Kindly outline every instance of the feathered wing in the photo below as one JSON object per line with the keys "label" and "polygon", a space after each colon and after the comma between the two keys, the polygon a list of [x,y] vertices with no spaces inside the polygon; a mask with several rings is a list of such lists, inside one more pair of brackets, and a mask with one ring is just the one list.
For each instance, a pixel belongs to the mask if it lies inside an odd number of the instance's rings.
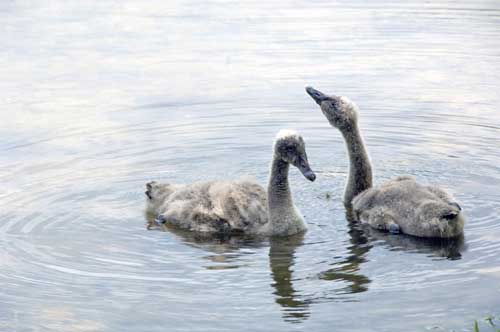
{"label": "feathered wing", "polygon": [[[185,229],[202,232],[220,233],[239,232],[257,233],[268,223],[268,217],[267,196],[265,190],[259,185],[250,181],[238,181],[234,182],[207,182],[178,186],[162,203],[158,210],[165,222],[169,222]],[[163,189],[161,184],[157,184],[159,193]]]}
{"label": "feathered wing", "polygon": [[353,209],[358,220],[378,229],[389,230],[397,226],[397,230],[410,235],[429,237],[442,237],[457,236],[463,229],[463,218],[455,220],[459,213],[460,207],[457,203],[453,202],[452,197],[442,189],[436,187],[420,185],[411,177],[400,177],[376,187],[368,189],[357,196],[353,201]]}

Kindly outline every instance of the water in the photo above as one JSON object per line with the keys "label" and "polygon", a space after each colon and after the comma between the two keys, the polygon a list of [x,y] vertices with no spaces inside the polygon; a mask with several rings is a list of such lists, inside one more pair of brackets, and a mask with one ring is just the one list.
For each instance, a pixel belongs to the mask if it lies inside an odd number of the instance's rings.
{"label": "water", "polygon": [[[384,1],[282,1],[278,2],[176,1],[149,2],[5,1],[0,4],[0,76],[0,152],[0,331],[264,331],[275,330],[346,331],[377,331],[472,330],[472,322],[488,314],[500,314],[500,156],[498,151],[500,128],[500,3],[493,1],[388,2]],[[294,199],[306,218],[309,230],[305,235],[284,239],[209,239],[176,230],[147,231],[143,212],[145,183],[150,180],[181,182],[252,176],[265,185],[273,137],[280,128],[299,129],[306,141],[310,163],[319,178],[311,184],[295,169],[290,170]],[[341,200],[348,162],[339,132],[330,127],[303,88],[308,84],[326,92],[348,96],[360,106],[361,127],[373,162],[377,184],[400,174],[412,174],[421,182],[446,186],[462,204],[468,218],[463,242],[433,243],[361,229],[347,224]]]}

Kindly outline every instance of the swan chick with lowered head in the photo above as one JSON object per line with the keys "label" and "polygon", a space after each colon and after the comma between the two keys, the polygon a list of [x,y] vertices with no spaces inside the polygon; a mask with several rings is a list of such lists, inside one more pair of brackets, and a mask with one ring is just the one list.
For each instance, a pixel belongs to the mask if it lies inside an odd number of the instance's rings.
{"label": "swan chick with lowered head", "polygon": [[307,87],[306,91],[316,102],[320,107],[322,112],[332,126],[339,129],[345,141],[349,158],[349,173],[344,195],[344,203],[347,208],[352,211],[355,219],[376,229],[385,230],[395,233],[402,233],[420,237],[450,238],[459,236],[463,233],[464,219],[461,208],[449,194],[440,188],[433,186],[427,186],[417,183],[413,177],[407,176],[398,177],[379,186],[373,188],[372,179],[372,170],[369,158],[358,125],[358,107],[346,97],[325,94],[311,87]]}
{"label": "swan chick with lowered head", "polygon": [[294,130],[281,130],[276,137],[273,148],[273,154],[267,191],[260,185],[248,180],[212,182],[202,182],[190,184],[174,184],[151,182],[146,185],[146,192],[147,200],[146,213],[157,217],[156,221],[163,224],[168,223],[193,231],[209,233],[242,233],[260,235],[270,235],[287,236],[305,231],[307,227],[302,216],[293,203],[288,179],[289,165],[296,166],[308,180],[314,181],[316,177],[309,165],[303,138]]}

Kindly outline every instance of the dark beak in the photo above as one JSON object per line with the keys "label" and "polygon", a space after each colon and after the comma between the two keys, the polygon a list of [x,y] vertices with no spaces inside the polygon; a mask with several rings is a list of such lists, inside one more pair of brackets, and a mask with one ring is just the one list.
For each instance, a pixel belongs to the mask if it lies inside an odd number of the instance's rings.
{"label": "dark beak", "polygon": [[296,166],[304,176],[305,177],[312,182],[315,181],[316,177],[315,173],[314,173],[310,167],[306,158],[299,158],[299,160]]}
{"label": "dark beak", "polygon": [[321,92],[311,87],[306,87],[306,91],[315,101],[319,106],[323,101],[328,99],[328,96],[327,96]]}
{"label": "dark beak", "polygon": [[316,177],[315,173],[312,170],[308,169],[310,170],[303,172],[305,171],[302,171],[303,175],[309,180],[312,182],[314,182],[316,178]]}

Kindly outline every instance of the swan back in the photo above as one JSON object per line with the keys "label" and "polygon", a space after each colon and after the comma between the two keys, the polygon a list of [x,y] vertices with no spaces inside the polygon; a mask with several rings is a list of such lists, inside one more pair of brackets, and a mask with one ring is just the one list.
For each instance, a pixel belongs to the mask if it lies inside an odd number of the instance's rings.
{"label": "swan back", "polygon": [[461,213],[461,208],[449,194],[437,187],[420,185],[411,177],[406,176],[397,178],[382,185],[365,191],[353,199],[353,208],[358,220],[369,224],[375,228],[383,230],[390,230],[391,225],[396,224],[399,228],[400,232],[411,235],[423,237],[430,237],[449,238],[458,236],[463,233],[464,219]]}

